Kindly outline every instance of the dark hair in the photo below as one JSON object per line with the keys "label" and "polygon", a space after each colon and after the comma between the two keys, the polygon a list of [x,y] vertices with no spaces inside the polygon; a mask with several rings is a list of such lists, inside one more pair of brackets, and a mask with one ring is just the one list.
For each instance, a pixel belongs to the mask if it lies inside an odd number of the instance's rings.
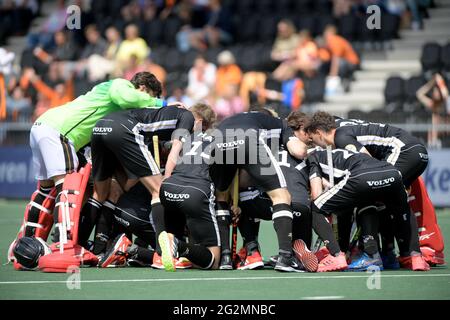
{"label": "dark hair", "polygon": [[216,121],[216,115],[214,111],[208,104],[202,103],[198,103],[193,106],[190,109],[191,112],[201,117],[202,119],[202,131],[205,131],[213,127]]}
{"label": "dark hair", "polygon": [[162,94],[162,87],[161,82],[157,79],[155,75],[149,72],[137,72],[130,81],[134,86],[137,90],[142,84],[149,91],[151,91],[153,96],[157,98],[160,98]]}
{"label": "dark hair", "polygon": [[317,131],[317,130],[321,130],[327,133],[336,128],[337,126],[334,117],[328,113],[327,112],[319,111],[314,114],[311,118],[311,119],[305,128],[306,133],[313,133]]}
{"label": "dark hair", "polygon": [[295,130],[304,129],[308,125],[310,120],[309,116],[304,113],[300,111],[294,111],[289,114],[287,118],[288,124],[289,127],[295,131]]}

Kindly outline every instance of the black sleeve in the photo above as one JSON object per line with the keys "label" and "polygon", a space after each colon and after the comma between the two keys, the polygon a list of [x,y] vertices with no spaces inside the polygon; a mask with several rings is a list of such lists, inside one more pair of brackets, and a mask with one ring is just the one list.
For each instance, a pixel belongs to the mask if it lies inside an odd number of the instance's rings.
{"label": "black sleeve", "polygon": [[194,119],[193,115],[190,111],[186,110],[182,110],[184,111],[181,115],[179,121],[178,120],[176,129],[172,135],[172,140],[175,139],[181,140],[184,137],[190,135],[193,130],[195,120]]}
{"label": "black sleeve", "polygon": [[287,146],[288,141],[292,138],[293,138],[297,139],[292,129],[288,126],[286,121],[283,120],[282,124],[281,137],[281,141],[284,146]]}
{"label": "black sleeve", "polygon": [[321,178],[323,176],[318,157],[316,153],[317,152],[314,152],[308,156],[306,160],[307,165],[309,169],[309,180],[311,180],[316,177],[320,177]]}
{"label": "black sleeve", "polygon": [[349,127],[342,127],[337,129],[335,133],[334,141],[335,143],[335,147],[338,149],[346,149],[355,152],[360,152],[363,147],[364,147],[361,143],[357,141],[356,135],[352,133],[352,129],[349,125]]}

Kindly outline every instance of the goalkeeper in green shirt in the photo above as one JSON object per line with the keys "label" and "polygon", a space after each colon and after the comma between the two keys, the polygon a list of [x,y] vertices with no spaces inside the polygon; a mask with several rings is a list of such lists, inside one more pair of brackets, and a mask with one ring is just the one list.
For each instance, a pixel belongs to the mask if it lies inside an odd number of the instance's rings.
{"label": "goalkeeper in green shirt", "polygon": [[[130,81],[123,79],[117,79],[101,83],[92,88],[89,92],[62,106],[50,109],[35,121],[30,132],[30,144],[32,151],[33,165],[36,178],[39,182],[38,189],[34,192],[30,203],[26,209],[22,235],[41,237],[43,230],[48,228],[48,223],[42,222],[50,219],[55,195],[57,203],[65,175],[77,171],[79,162],[76,153],[81,148],[90,143],[92,130],[98,120],[113,112],[126,109],[145,108],[160,108],[167,105],[166,101],[159,98],[161,94],[161,88],[158,81],[154,75],[148,72],[139,72]],[[44,238],[48,237],[48,232],[44,232]]]}

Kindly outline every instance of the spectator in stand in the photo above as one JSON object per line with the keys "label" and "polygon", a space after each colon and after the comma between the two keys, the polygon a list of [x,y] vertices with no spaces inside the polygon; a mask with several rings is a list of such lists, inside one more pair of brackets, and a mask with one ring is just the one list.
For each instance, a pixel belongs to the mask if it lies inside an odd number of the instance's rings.
{"label": "spectator in stand", "polygon": [[238,86],[234,84],[228,83],[224,89],[223,95],[217,99],[217,100],[213,105],[213,109],[217,115],[218,120],[220,120],[233,115],[239,113],[246,111],[244,108],[244,102],[238,93]]}
{"label": "spectator in stand", "polygon": [[94,82],[105,79],[107,75],[120,76],[120,72],[116,72],[116,59],[117,53],[122,42],[122,39],[120,34],[116,27],[112,26],[107,28],[105,33],[107,41],[106,45],[106,49],[102,55],[98,54],[93,55],[88,59],[88,63],[87,67],[88,71],[88,78],[90,82]]}
{"label": "spectator in stand", "polygon": [[36,47],[33,51],[34,56],[47,65],[56,61],[72,61],[76,59],[77,55],[77,50],[76,46],[72,40],[71,40],[67,31],[57,31],[54,35],[54,41],[56,46],[52,49],[47,51],[40,47]]}
{"label": "spectator in stand", "polygon": [[216,77],[216,86],[215,88],[217,96],[222,96],[226,93],[228,85],[233,85],[239,87],[242,80],[242,71],[236,63],[234,55],[229,51],[225,50],[218,55],[217,59],[219,66],[217,70]]}
{"label": "spectator in stand", "polygon": [[209,47],[216,47],[220,44],[228,44],[232,42],[232,31],[231,14],[227,8],[222,7],[220,0],[210,0],[208,8],[209,8],[207,22],[203,28],[192,28],[185,26],[177,35],[177,44],[180,51],[187,51],[192,48],[198,50],[205,50]]}
{"label": "spectator in stand", "polygon": [[150,54],[144,63],[144,70],[149,72],[153,74],[160,82],[163,88],[163,96],[166,94],[165,89],[166,80],[167,74],[166,70],[161,66],[155,63],[152,59]]}
{"label": "spectator in stand", "polygon": [[359,58],[352,46],[346,39],[338,35],[336,27],[332,25],[328,25],[325,29],[323,35],[326,47],[329,51],[331,55],[331,61],[329,75],[331,77],[340,77],[345,91],[347,93],[350,89],[350,85],[352,74],[357,68],[360,62]]}
{"label": "spectator in stand", "polygon": [[32,103],[30,98],[25,96],[25,91],[19,86],[15,86],[11,93],[6,96],[6,108],[8,116],[12,121],[22,120],[23,121],[27,121],[29,120],[33,110],[32,107]]}
{"label": "spectator in stand", "polygon": [[133,76],[139,72],[143,72],[145,69],[144,65],[143,64],[139,64],[138,59],[138,57],[134,54],[133,54],[130,59],[129,63],[127,67],[124,71],[123,78],[124,78],[130,81],[133,77]]}
{"label": "spectator in stand", "polygon": [[351,12],[352,4],[353,6],[353,1],[351,0],[333,0],[333,15],[335,18],[339,18],[348,14]]}
{"label": "spectator in stand", "polygon": [[139,37],[139,28],[134,24],[130,24],[125,29],[125,40],[121,44],[118,50],[116,57],[117,62],[119,68],[127,68],[131,62],[131,58],[134,54],[137,58],[137,63],[141,64],[149,54],[150,50],[145,40]]}
{"label": "spectator in stand", "polygon": [[189,70],[188,77],[188,81],[187,94],[195,103],[200,102],[208,97],[212,92],[214,88],[216,79],[216,66],[213,64],[208,62],[204,57],[200,55],[195,59],[193,67]]}
{"label": "spectator in stand", "polygon": [[437,126],[450,120],[450,102],[449,91],[443,78],[439,73],[433,75],[432,79],[419,89],[416,94],[419,101],[432,112],[432,128],[428,133],[428,144],[430,147],[441,148],[442,144],[439,138],[439,132],[436,127]]}
{"label": "spectator in stand", "polygon": [[282,19],[277,26],[277,36],[273,45],[271,53],[271,59],[276,62],[281,62],[295,58],[295,51],[298,46],[299,38],[296,32],[295,26],[291,20],[287,19]]}
{"label": "spectator in stand", "polygon": [[171,96],[167,99],[168,104],[170,104],[174,102],[180,102],[188,108],[195,104],[194,103],[192,99],[187,95],[186,95],[185,91],[182,87],[178,86],[174,88],[174,89]]}
{"label": "spectator in stand", "polygon": [[[74,99],[74,88],[72,76],[64,82],[60,82],[51,87],[44,82],[40,77],[36,75],[34,69],[29,68],[24,71],[24,78],[30,82],[34,86],[38,93],[45,97],[49,101],[48,107],[51,108],[59,106],[71,101]],[[34,117],[37,117],[48,109],[42,109],[36,108]]]}
{"label": "spectator in stand", "polygon": [[47,49],[53,45],[53,35],[57,32],[62,30],[66,25],[67,15],[66,8],[64,0],[57,0],[57,9],[53,11],[44,24],[40,30],[36,33],[31,33],[28,37],[28,48],[34,48],[38,46]]}
{"label": "spectator in stand", "polygon": [[278,66],[272,74],[273,78],[279,81],[285,81],[294,78],[299,71],[304,73],[306,77],[311,77],[315,75],[321,64],[319,53],[319,49],[317,45],[313,40],[309,31],[307,30],[302,30],[299,34],[299,44],[296,50],[294,59],[285,61]]}

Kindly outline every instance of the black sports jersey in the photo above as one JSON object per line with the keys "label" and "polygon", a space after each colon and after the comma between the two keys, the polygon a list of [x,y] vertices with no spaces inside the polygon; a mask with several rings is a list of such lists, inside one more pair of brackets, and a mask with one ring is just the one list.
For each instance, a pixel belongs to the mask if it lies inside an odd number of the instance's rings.
{"label": "black sports jersey", "polygon": [[185,109],[180,108],[173,106],[156,109],[151,109],[147,108],[122,111],[109,115],[108,118],[126,115],[128,116],[128,121],[122,124],[132,131],[142,134],[145,140],[145,144],[151,144],[150,137],[154,135],[158,135],[159,141],[169,141],[173,139],[181,139],[188,131],[188,133],[192,132],[194,124],[194,118],[191,112]]}
{"label": "black sports jersey", "polygon": [[[278,152],[277,159],[278,163],[283,171],[286,178],[289,181],[295,181],[295,183],[300,185],[304,189],[309,191],[310,186],[309,183],[309,168],[305,160],[296,159],[295,157],[291,156],[287,150],[282,150]],[[289,182],[288,183],[288,190],[289,188]]]}
{"label": "black sports jersey", "polygon": [[205,180],[210,184],[209,165],[211,161],[211,145],[214,140],[212,136],[202,132],[197,132],[188,137],[182,137],[183,148],[180,155],[179,162],[176,166],[172,174],[174,176],[178,178],[187,178],[192,179],[192,178]]}
{"label": "black sports jersey", "polygon": [[337,127],[334,140],[336,148],[346,149],[352,151],[356,151],[360,152],[364,146],[375,159],[387,161],[392,164],[395,164],[403,147],[421,143],[418,139],[402,129],[385,124],[367,122],[360,120],[336,118]]}
{"label": "black sports jersey", "polygon": [[296,138],[291,128],[288,126],[287,121],[259,112],[253,111],[251,112],[246,112],[237,114],[225,119],[218,125],[217,129],[221,131],[223,134],[227,135],[228,130],[235,129],[233,130],[239,129],[245,131],[252,129],[257,130],[259,137],[263,135],[265,139],[274,139],[279,138],[282,144],[286,145],[290,138]]}
{"label": "black sports jersey", "polygon": [[[386,164],[364,153],[358,153],[343,149],[334,149],[332,152],[332,160],[334,181],[338,181],[347,176],[356,174],[363,171],[373,168],[378,168],[384,166]],[[321,148],[317,148],[308,156],[306,161],[309,167],[309,178],[310,180],[316,177],[323,177],[329,180],[330,176],[330,167],[328,163],[327,151]]]}

